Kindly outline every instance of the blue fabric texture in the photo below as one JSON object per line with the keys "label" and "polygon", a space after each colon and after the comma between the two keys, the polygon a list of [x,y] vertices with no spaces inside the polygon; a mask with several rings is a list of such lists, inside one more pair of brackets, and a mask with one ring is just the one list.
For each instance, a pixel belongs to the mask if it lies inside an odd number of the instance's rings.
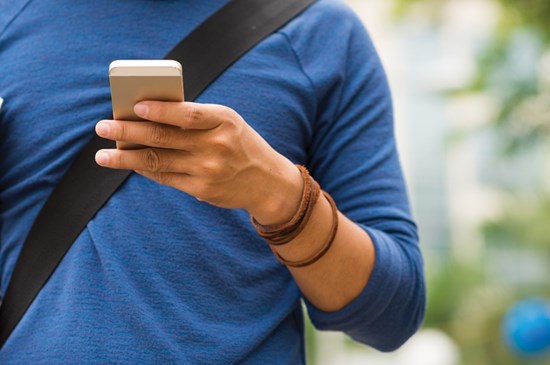
{"label": "blue fabric texture", "polygon": [[[304,364],[302,296],[287,269],[276,261],[267,245],[255,232],[245,211],[220,209],[134,174],[129,178],[84,229],[0,352],[0,364],[126,363],[131,364],[171,363],[188,364]],[[358,341],[384,351],[395,349],[414,333],[423,319],[425,299],[423,269],[416,228],[410,214],[394,136],[391,98],[383,69],[367,33],[357,16],[338,0],[322,0],[250,51],[206,90],[197,101],[231,106],[278,151],[295,163],[306,164],[319,184],[333,196],[340,210],[369,233],[376,247],[376,264],[368,285],[354,301],[338,312],[324,313],[306,301],[308,313],[318,329],[343,331]],[[197,1],[99,0],[90,1],[12,0],[0,3],[0,97],[5,99],[0,115],[0,286],[4,294],[21,247],[37,214],[77,153],[93,135],[96,121],[112,115],[107,67],[115,59],[159,59],[210,14],[223,6],[226,0]]]}

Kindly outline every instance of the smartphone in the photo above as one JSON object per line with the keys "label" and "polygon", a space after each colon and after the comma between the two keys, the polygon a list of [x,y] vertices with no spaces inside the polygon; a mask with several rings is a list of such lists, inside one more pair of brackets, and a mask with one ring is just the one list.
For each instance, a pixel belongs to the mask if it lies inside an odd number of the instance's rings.
{"label": "smartphone", "polygon": [[[140,121],[144,120],[138,116],[133,112],[134,105],[140,101],[146,100],[169,101],[182,102],[184,98],[182,70],[182,66],[179,62],[172,60],[116,60],[111,63],[109,67],[109,76],[112,102],[113,114],[114,119],[119,120]],[[117,142],[117,148],[124,149],[130,149],[143,148],[143,146],[122,142]]]}

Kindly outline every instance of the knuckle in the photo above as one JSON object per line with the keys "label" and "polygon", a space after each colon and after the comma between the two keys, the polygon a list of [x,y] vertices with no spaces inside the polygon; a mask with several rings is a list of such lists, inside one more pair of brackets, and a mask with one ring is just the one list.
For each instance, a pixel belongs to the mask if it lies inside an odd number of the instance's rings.
{"label": "knuckle", "polygon": [[203,162],[202,167],[203,172],[205,176],[214,177],[220,176],[222,173],[223,167],[221,163],[217,160],[210,159]]}
{"label": "knuckle", "polygon": [[119,139],[124,141],[128,139],[128,133],[127,126],[122,122],[118,122],[117,124],[117,128],[115,128],[115,132],[118,136]]}
{"label": "knuckle", "polygon": [[228,135],[224,134],[218,134],[214,136],[213,136],[210,142],[213,148],[220,153],[226,155],[224,154],[229,153],[232,148],[232,144],[231,139]]}
{"label": "knuckle", "polygon": [[202,109],[198,107],[193,105],[188,108],[186,117],[187,117],[188,120],[192,122],[196,122],[200,121],[203,117],[203,111]]}
{"label": "knuckle", "polygon": [[233,119],[238,115],[236,111],[233,109],[229,107],[225,106],[221,106],[222,111],[221,109],[223,115],[228,119]]}
{"label": "knuckle", "polygon": [[145,155],[144,162],[147,169],[154,172],[158,172],[160,171],[161,163],[160,156],[157,150],[153,149],[146,149],[145,151]]}
{"label": "knuckle", "polygon": [[162,126],[158,125],[154,125],[151,127],[150,134],[150,140],[153,144],[158,145],[166,144],[168,142],[169,134],[166,129]]}
{"label": "knuckle", "polygon": [[241,117],[239,115],[236,111],[231,108],[224,106],[220,106],[219,114],[221,118],[223,121],[223,123],[229,126],[233,126],[237,124],[237,120]]}
{"label": "knuckle", "polygon": [[112,153],[111,156],[112,165],[115,167],[124,167],[125,165],[126,160],[125,157],[125,153]]}

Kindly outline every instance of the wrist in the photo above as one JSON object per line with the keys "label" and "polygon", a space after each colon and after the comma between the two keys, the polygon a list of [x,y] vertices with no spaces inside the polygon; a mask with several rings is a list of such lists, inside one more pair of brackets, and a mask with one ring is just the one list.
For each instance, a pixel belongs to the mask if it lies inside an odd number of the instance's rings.
{"label": "wrist", "polygon": [[255,218],[257,222],[263,225],[269,225],[282,224],[290,221],[298,210],[301,201],[304,184],[300,171],[291,161],[282,156],[281,161],[277,168],[271,169],[268,175],[269,183],[264,185],[270,187],[258,198],[254,208],[249,210],[249,213]]}

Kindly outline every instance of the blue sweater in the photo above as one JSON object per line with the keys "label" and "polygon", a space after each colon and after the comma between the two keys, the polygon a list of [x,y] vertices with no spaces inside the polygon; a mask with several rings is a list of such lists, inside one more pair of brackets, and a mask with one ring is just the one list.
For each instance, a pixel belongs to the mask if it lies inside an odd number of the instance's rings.
{"label": "blue sweater", "polygon": [[[245,211],[221,209],[199,201],[186,194],[133,174],[87,225],[0,352],[0,364],[76,363],[283,364],[304,364],[303,317],[300,292],[288,270],[276,261],[265,242],[256,234]],[[307,312],[318,329],[343,331],[356,340],[384,351],[395,349],[416,331],[423,318],[425,301],[423,270],[415,225],[411,218],[395,143],[390,95],[382,66],[363,26],[354,13],[337,0],[322,0],[253,49],[205,91],[197,101],[229,105],[242,115],[273,147],[294,162],[307,165],[320,185],[333,196],[340,210],[368,232],[375,244],[376,262],[371,279],[361,294],[342,310],[331,313],[322,312],[306,301]],[[227,0],[193,1],[104,0],[84,1],[39,0],[12,0],[0,2],[0,96],[5,99],[0,115],[0,287],[4,294],[23,242],[41,207],[76,155],[94,133],[94,124],[111,113],[107,66],[115,59],[159,59],[211,13],[220,8]]]}

